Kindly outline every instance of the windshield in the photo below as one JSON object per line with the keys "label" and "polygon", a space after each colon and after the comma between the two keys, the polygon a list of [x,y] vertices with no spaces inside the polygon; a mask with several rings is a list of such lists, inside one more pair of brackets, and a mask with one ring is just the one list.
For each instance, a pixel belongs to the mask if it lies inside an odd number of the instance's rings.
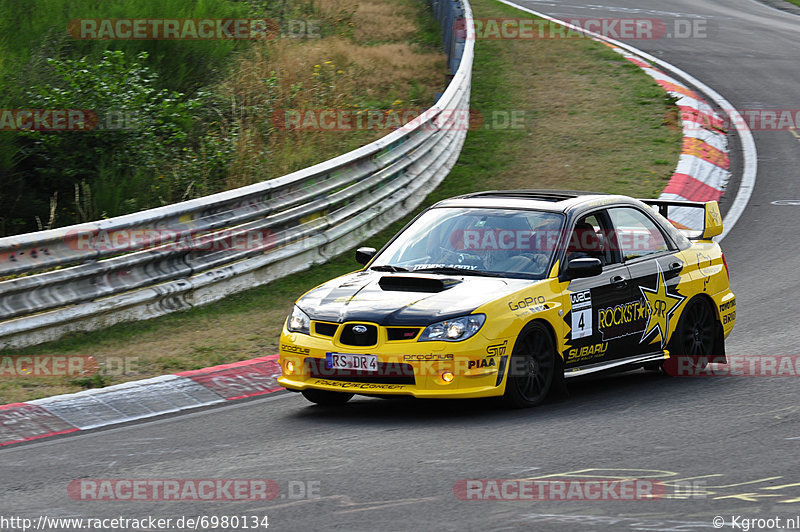
{"label": "windshield", "polygon": [[563,222],[563,215],[555,213],[529,210],[442,207],[429,210],[419,217],[388,246],[373,262],[371,269],[387,271],[424,271],[481,275],[499,275],[540,279],[547,276]]}

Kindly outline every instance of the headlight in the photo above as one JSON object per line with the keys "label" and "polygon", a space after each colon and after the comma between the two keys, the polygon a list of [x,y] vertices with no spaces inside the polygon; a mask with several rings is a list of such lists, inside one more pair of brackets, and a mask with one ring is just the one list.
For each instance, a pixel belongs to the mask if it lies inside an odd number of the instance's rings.
{"label": "headlight", "polygon": [[287,329],[292,332],[298,332],[306,334],[310,334],[310,319],[307,314],[306,314],[295,305],[287,321]]}
{"label": "headlight", "polygon": [[428,326],[421,335],[418,341],[462,341],[471,337],[479,330],[484,323],[486,318],[484,314],[475,314],[435,323]]}

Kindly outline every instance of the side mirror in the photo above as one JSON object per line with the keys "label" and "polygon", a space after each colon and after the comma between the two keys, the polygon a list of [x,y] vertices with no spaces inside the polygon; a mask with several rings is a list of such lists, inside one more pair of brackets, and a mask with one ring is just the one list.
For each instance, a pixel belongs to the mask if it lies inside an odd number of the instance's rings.
{"label": "side mirror", "polygon": [[594,258],[579,258],[569,261],[565,274],[570,279],[584,278],[593,277],[601,274],[603,269],[600,259]]}
{"label": "side mirror", "polygon": [[368,264],[372,259],[375,255],[377,251],[375,248],[367,247],[361,247],[356,250],[355,255],[355,259],[359,264],[364,265]]}

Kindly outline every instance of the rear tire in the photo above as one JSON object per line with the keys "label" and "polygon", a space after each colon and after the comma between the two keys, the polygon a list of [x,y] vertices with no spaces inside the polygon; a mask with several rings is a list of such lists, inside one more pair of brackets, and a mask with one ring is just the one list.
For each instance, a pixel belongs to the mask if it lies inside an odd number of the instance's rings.
{"label": "rear tire", "polygon": [[506,405],[512,408],[526,408],[540,405],[544,402],[554,382],[556,369],[555,357],[557,356],[552,338],[547,328],[539,322],[533,322],[524,328],[516,342],[509,361],[507,382],[503,400]]}
{"label": "rear tire", "polygon": [[664,362],[663,367],[665,373],[672,376],[691,376],[705,369],[707,363],[714,360],[716,354],[716,335],[717,331],[714,310],[705,299],[697,298],[690,301],[681,316],[675,331],[668,345],[670,358]]}
{"label": "rear tire", "polygon": [[322,390],[308,389],[301,392],[306,399],[314,403],[325,406],[336,406],[343,405],[355,395],[351,393],[334,392]]}

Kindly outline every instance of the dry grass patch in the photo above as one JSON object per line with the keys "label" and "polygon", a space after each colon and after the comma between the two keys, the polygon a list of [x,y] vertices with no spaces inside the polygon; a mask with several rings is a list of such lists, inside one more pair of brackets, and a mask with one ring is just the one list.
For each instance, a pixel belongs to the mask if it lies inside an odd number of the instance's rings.
{"label": "dry grass patch", "polygon": [[218,86],[217,91],[231,104],[230,112],[240,132],[233,161],[228,169],[227,188],[233,188],[276,177],[323,161],[377,139],[389,132],[385,130],[317,131],[287,130],[271,117],[286,111],[333,109],[346,112],[369,109],[389,110],[395,103],[410,107],[426,108],[433,103],[435,94],[444,87],[447,73],[445,57],[439,48],[421,45],[414,40],[422,31],[418,23],[427,8],[421,0],[380,0],[335,2],[331,0],[323,0],[313,5],[322,19],[323,36],[318,39],[280,39],[256,45],[240,58],[235,73]]}
{"label": "dry grass patch", "polygon": [[365,41],[374,40],[412,40],[417,28],[413,21],[414,9],[408,2],[395,2],[389,3],[378,1],[364,0],[357,2],[358,6],[353,17],[356,39]]}

